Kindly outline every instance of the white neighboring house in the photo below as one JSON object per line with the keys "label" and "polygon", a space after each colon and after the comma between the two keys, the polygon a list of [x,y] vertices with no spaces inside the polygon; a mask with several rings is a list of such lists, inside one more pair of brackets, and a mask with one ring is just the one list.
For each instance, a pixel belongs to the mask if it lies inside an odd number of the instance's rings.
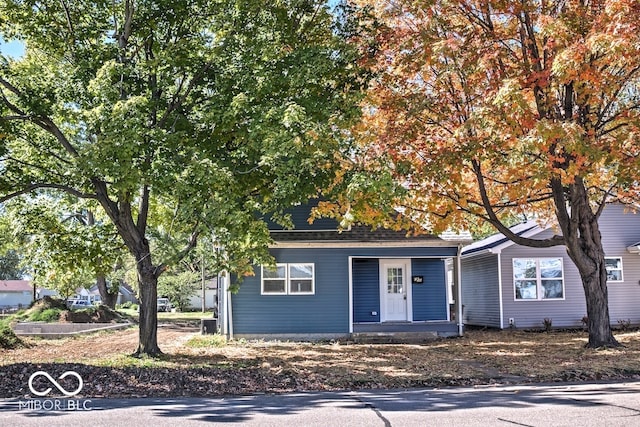
{"label": "white neighboring house", "polygon": [[36,300],[41,299],[47,296],[55,298],[59,298],[60,296],[57,290],[54,290],[40,287],[42,288],[36,288]]}
{"label": "white neighboring house", "polygon": [[26,280],[2,280],[0,283],[0,310],[28,307],[33,301],[33,286],[31,282]]}
{"label": "white neighboring house", "polygon": [[69,297],[68,300],[75,300],[88,301],[92,303],[96,302],[98,305],[101,299],[96,287],[95,293],[88,289],[81,287],[76,289],[75,294]]}
{"label": "white neighboring house", "polygon": [[[207,311],[211,310],[217,307],[217,295],[218,289],[217,282],[217,278],[213,278],[205,281],[205,289],[204,293],[205,309]],[[202,289],[199,289],[189,297],[189,301],[187,307],[191,309],[198,310],[202,309],[203,294]]]}
{"label": "white neighboring house", "polygon": [[[94,305],[99,305],[101,302],[101,296],[97,285],[92,285],[89,289],[81,288],[76,289],[75,295],[71,296],[68,300],[85,300],[90,302]],[[135,293],[132,288],[127,285],[120,285],[116,304],[121,304],[128,301],[138,303]]]}

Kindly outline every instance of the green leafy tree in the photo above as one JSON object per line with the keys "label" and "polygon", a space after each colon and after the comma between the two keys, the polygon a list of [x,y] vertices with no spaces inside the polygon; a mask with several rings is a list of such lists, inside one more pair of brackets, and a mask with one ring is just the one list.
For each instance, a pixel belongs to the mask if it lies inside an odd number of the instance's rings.
{"label": "green leafy tree", "polygon": [[[200,235],[216,234],[236,264],[228,266],[243,271],[252,261],[267,262],[269,234],[256,212],[279,212],[292,204],[305,200],[334,179],[337,155],[345,149],[344,127],[358,114],[359,90],[365,80],[356,63],[359,52],[350,46],[324,2],[309,0],[278,0],[268,3],[249,0],[220,0],[72,2],[45,0],[36,3],[0,0],[0,34],[6,39],[18,38],[26,43],[26,54],[18,60],[0,59],[0,202],[48,190],[98,202],[135,260],[141,303],[138,354],[158,355],[156,302],[158,277],[194,247]],[[150,230],[166,232],[165,242],[174,241],[173,251],[154,252]]]}
{"label": "green leafy tree", "polygon": [[22,265],[22,256],[17,250],[10,249],[0,255],[0,280],[20,280],[26,275],[26,269]]}
{"label": "green leafy tree", "polygon": [[201,287],[200,276],[198,272],[189,271],[185,271],[175,274],[165,274],[160,277],[158,285],[158,295],[168,298],[174,306],[183,311],[187,308],[191,296],[195,294]]}
{"label": "green leafy tree", "polygon": [[10,201],[5,207],[3,219],[11,223],[13,237],[22,242],[21,251],[36,283],[43,287],[57,290],[65,297],[71,294],[79,287],[90,287],[94,282],[98,285],[102,303],[115,308],[118,292],[118,281],[113,281],[114,286],[107,286],[107,279],[121,263],[127,252],[114,227],[110,222],[100,221],[93,213],[96,207],[94,203],[80,202],[69,197],[55,197],[49,193],[37,198]]}
{"label": "green leafy tree", "polygon": [[27,268],[24,264],[24,257],[21,250],[22,246],[21,242],[15,234],[12,224],[4,215],[6,211],[5,206],[0,206],[0,280],[19,280],[26,276],[27,272]]}

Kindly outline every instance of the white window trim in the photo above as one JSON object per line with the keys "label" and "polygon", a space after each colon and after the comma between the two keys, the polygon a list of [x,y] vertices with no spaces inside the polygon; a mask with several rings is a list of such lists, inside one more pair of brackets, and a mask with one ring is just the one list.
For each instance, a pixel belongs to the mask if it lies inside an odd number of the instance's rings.
{"label": "white window trim", "polygon": [[[277,263],[275,268],[281,267],[285,267],[285,278],[266,278],[264,273],[265,269],[265,266],[262,266],[261,271],[261,295],[287,295],[287,273],[288,269],[287,264]],[[265,281],[269,281],[284,280],[284,292],[265,292]]]}
{"label": "white window trim", "polygon": [[[267,278],[266,280],[264,274],[265,266],[262,266],[261,273],[261,295],[315,295],[315,263],[277,263],[276,267],[285,267],[285,278]],[[312,270],[311,281],[311,292],[295,292],[291,290],[292,280],[297,279],[291,277],[291,266],[311,266]],[[264,288],[265,281],[274,280],[284,280],[285,282],[285,287],[284,292],[265,292],[265,286]],[[309,280],[308,278],[304,278],[304,280]]]}
{"label": "white window trim", "polygon": [[[564,261],[562,257],[521,257],[521,258],[512,258],[512,271],[514,298],[514,302],[551,301],[560,301],[565,300],[566,291],[564,273]],[[516,281],[521,280],[534,280],[533,278],[527,279],[517,279],[515,276],[515,268],[514,264],[516,260],[531,260],[536,262],[536,278],[535,278],[537,289],[537,298],[534,299],[530,298],[517,298],[516,285]],[[542,285],[543,280],[541,276],[540,261],[545,260],[557,260],[560,259],[560,265],[562,273],[562,276],[558,278],[548,279],[549,280],[561,280],[562,284],[562,298],[544,298],[544,289]]]}
{"label": "white window trim", "polygon": [[619,270],[621,279],[619,280],[611,280],[607,279],[607,283],[620,283],[624,282],[624,273],[623,260],[621,256],[605,256],[605,259],[616,259],[620,261],[620,268],[618,269],[613,269],[615,270]]}
{"label": "white window trim", "polygon": [[[287,291],[289,295],[315,295],[315,263],[289,263],[287,266]],[[293,292],[291,289],[292,281],[297,278],[291,277],[291,267],[295,266],[311,266],[311,291],[307,292]],[[305,277],[306,278],[298,278],[296,279],[308,280],[310,279]]]}

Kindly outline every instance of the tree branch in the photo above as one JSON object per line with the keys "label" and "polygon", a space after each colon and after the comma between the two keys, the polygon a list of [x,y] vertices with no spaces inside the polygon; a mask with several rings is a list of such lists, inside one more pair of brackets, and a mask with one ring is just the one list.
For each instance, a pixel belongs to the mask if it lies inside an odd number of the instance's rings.
{"label": "tree branch", "polygon": [[137,222],[136,226],[141,234],[144,235],[146,231],[147,221],[149,209],[149,203],[150,191],[148,185],[144,185],[141,190],[139,205]]}
{"label": "tree branch", "polygon": [[551,247],[565,244],[565,240],[563,236],[554,235],[550,238],[541,240],[535,239],[524,238],[518,235],[513,232],[499,220],[489,199],[483,177],[480,162],[473,160],[473,168],[478,184],[482,201],[482,205],[486,212],[490,223],[501,233],[510,240],[517,244],[530,247],[543,248]]}
{"label": "tree branch", "polygon": [[[190,236],[186,246],[178,253],[172,261],[179,262],[197,245],[197,242],[200,232],[198,229],[200,225],[200,221],[197,221]],[[161,263],[154,269],[154,274],[158,277],[165,271],[167,267],[165,263]]]}
{"label": "tree branch", "polygon": [[[56,138],[68,153],[75,157],[79,157],[79,154],[59,128],[55,124],[51,119],[45,116],[37,117],[39,116],[31,116],[27,114],[14,104],[9,101],[2,92],[2,99],[6,106],[18,115],[28,117],[27,120],[38,126],[49,133]],[[0,78],[0,85],[3,86],[11,92],[20,98],[23,98],[23,94],[19,89],[3,78]]]}
{"label": "tree branch", "polygon": [[97,195],[93,194],[84,193],[71,187],[59,184],[39,183],[35,184],[32,184],[25,188],[6,195],[0,197],[0,203],[2,203],[13,198],[26,194],[27,194],[39,189],[57,189],[77,197],[85,199],[97,199]]}

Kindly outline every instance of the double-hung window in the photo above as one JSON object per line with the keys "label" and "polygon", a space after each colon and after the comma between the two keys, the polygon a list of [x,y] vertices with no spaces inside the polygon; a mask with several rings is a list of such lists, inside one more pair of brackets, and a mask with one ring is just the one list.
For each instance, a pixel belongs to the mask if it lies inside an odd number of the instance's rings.
{"label": "double-hung window", "polygon": [[265,295],[310,295],[315,293],[314,263],[292,263],[286,264],[282,263],[276,265],[275,269],[263,265],[262,270],[261,293]]}
{"label": "double-hung window", "polygon": [[606,257],[605,261],[607,273],[607,282],[623,282],[622,258],[618,257]]}
{"label": "double-hung window", "polygon": [[515,296],[515,300],[533,300],[564,299],[564,288],[563,267],[562,258],[513,258],[513,265]]}

